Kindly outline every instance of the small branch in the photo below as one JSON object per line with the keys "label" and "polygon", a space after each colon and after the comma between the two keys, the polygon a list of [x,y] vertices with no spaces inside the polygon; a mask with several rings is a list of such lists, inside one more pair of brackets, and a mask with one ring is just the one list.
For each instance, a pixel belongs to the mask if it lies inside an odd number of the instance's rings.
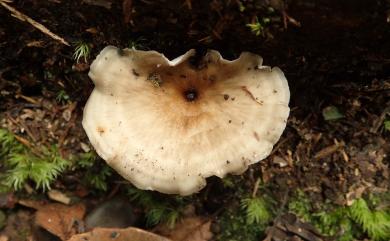
{"label": "small branch", "polygon": [[22,21],[26,21],[45,34],[58,41],[65,45],[70,46],[70,44],[62,38],[57,35],[53,33],[43,25],[37,22],[26,15],[20,12],[6,3],[10,1],[4,0],[0,0],[0,5],[1,5],[12,13],[11,15],[16,18],[17,18]]}
{"label": "small branch", "polygon": [[258,178],[255,183],[252,193],[252,198],[255,198],[257,194],[257,192],[259,188],[260,180],[261,182],[260,178]]}

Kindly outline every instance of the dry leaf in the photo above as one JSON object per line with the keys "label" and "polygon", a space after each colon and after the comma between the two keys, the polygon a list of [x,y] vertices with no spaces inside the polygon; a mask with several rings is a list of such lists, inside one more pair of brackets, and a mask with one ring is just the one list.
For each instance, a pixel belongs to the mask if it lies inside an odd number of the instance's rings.
{"label": "dry leaf", "polygon": [[43,202],[28,200],[22,200],[18,202],[25,206],[37,209],[35,216],[35,223],[48,231],[53,234],[57,236],[62,240],[66,240],[73,236],[73,235],[77,233],[77,223],[80,223],[83,219],[86,210],[84,204],[78,204],[71,206],[55,203],[50,203],[46,204]]}
{"label": "dry leaf", "polygon": [[173,229],[165,228],[161,228],[160,231],[163,235],[168,237],[174,241],[206,241],[211,240],[212,236],[213,236],[210,230],[211,221],[205,218],[199,217],[190,217],[182,219],[179,223],[177,223]]}
{"label": "dry leaf", "polygon": [[323,241],[325,240],[322,236],[311,224],[300,221],[295,215],[289,213],[281,216],[275,219],[273,226],[269,227],[265,231],[267,235],[263,241],[270,241],[291,240],[314,241]]}
{"label": "dry leaf", "polygon": [[0,235],[0,241],[7,241],[10,239],[8,237],[4,235]]}
{"label": "dry leaf", "polygon": [[362,186],[358,187],[355,187],[350,191],[346,194],[346,202],[347,206],[351,206],[356,199],[361,198],[362,195],[367,188],[366,186]]}
{"label": "dry leaf", "polygon": [[169,239],[141,229],[131,227],[126,229],[108,228],[96,228],[89,232],[81,234],[75,235],[67,241],[86,241],[84,240],[93,241],[150,241],[171,241]]}

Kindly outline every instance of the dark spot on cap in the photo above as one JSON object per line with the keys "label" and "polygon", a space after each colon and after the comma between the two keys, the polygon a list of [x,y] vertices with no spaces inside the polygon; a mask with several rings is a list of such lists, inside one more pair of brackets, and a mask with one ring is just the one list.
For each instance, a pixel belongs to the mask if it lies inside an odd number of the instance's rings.
{"label": "dark spot on cap", "polygon": [[114,94],[112,93],[110,93],[110,96],[114,96]]}
{"label": "dark spot on cap", "polygon": [[98,126],[97,128],[97,132],[101,135],[104,134],[105,130],[103,127]]}
{"label": "dark spot on cap", "polygon": [[227,121],[230,123],[232,123],[232,120]]}
{"label": "dark spot on cap", "polygon": [[277,93],[277,89],[276,91],[274,88],[273,93]]}
{"label": "dark spot on cap", "polygon": [[187,101],[190,102],[195,101],[198,97],[198,93],[196,89],[190,88],[192,89],[189,89],[184,92],[184,96]]}
{"label": "dark spot on cap", "polygon": [[254,136],[257,141],[261,141],[260,140],[258,133],[254,131],[253,136],[254,134]]}
{"label": "dark spot on cap", "polygon": [[226,160],[226,164],[230,164],[230,161],[228,160]]}
{"label": "dark spot on cap", "polygon": [[249,67],[246,69],[249,71],[252,69]]}
{"label": "dark spot on cap", "polygon": [[208,79],[209,79],[209,81],[213,83],[214,82],[216,81],[216,77],[214,75],[210,75]]}
{"label": "dark spot on cap", "polygon": [[182,78],[186,78],[187,76],[183,74],[181,74],[180,77]]}
{"label": "dark spot on cap", "polygon": [[133,75],[137,77],[141,75],[137,72],[135,71],[137,70],[133,69],[132,70]]}
{"label": "dark spot on cap", "polygon": [[224,100],[228,100],[229,99],[229,95],[225,94],[224,95]]}
{"label": "dark spot on cap", "polygon": [[231,100],[234,101],[235,99],[235,97],[232,97]]}

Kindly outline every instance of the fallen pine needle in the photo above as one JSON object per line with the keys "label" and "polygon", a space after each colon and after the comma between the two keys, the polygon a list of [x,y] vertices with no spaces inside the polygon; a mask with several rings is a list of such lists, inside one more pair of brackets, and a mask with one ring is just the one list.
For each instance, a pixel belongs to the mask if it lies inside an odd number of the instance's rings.
{"label": "fallen pine needle", "polygon": [[69,43],[62,38],[52,32],[43,25],[37,22],[26,15],[20,12],[6,3],[8,2],[9,3],[11,1],[4,0],[0,0],[0,4],[5,8],[10,11],[12,16],[17,18],[21,20],[22,21],[26,21],[45,34],[56,40],[60,41],[61,43],[65,45],[70,46]]}

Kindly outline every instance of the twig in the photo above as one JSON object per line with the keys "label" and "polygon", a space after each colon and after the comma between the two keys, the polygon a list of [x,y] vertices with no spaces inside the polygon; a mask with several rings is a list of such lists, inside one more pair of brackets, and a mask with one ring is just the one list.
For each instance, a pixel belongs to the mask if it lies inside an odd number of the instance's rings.
{"label": "twig", "polygon": [[33,105],[38,105],[39,103],[40,102],[36,100],[31,97],[22,95],[21,94],[17,94],[16,93],[15,98],[19,99],[17,98],[21,98],[25,100],[30,103],[35,104]]}
{"label": "twig", "polygon": [[259,190],[259,185],[261,180],[262,179],[258,178],[255,183],[252,193],[252,198],[255,198],[257,194],[258,188]]}
{"label": "twig", "polygon": [[384,110],[378,118],[374,121],[374,125],[371,127],[369,131],[374,134],[378,132],[384,121],[386,117],[386,115],[390,114],[390,107],[385,108]]}
{"label": "twig", "polygon": [[6,3],[10,1],[4,0],[0,0],[0,4],[5,8],[10,11],[12,16],[17,18],[22,21],[26,21],[45,34],[56,40],[60,41],[61,43],[65,45],[70,46],[69,43],[62,38],[52,32],[43,25],[37,22],[26,15],[20,12]]}
{"label": "twig", "polygon": [[130,23],[132,15],[133,5],[133,1],[131,0],[123,0],[122,4],[122,8],[124,23],[126,24]]}
{"label": "twig", "polygon": [[273,155],[276,151],[278,151],[279,148],[290,139],[291,139],[291,136],[287,136],[287,137],[279,141],[276,145],[271,152],[271,154],[269,156]]}

